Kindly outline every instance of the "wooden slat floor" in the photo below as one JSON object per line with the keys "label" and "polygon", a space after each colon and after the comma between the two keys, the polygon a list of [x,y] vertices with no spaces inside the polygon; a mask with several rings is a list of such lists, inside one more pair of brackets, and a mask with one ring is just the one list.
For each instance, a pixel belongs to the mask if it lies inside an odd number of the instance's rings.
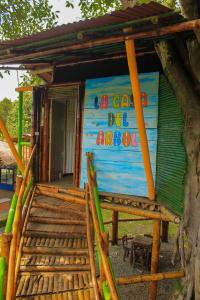
{"label": "wooden slat floor", "polygon": [[85,207],[82,205],[74,204],[53,198],[44,196],[36,192],[32,202],[26,227],[23,233],[23,240],[21,257],[17,283],[16,296],[17,299],[70,299],[86,299],[90,300],[94,299],[94,294],[90,269],[87,244]]}

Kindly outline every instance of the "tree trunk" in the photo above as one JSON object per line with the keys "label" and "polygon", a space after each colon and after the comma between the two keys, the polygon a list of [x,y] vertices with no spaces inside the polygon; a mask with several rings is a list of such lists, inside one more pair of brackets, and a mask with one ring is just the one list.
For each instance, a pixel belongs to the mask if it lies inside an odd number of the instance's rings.
{"label": "tree trunk", "polygon": [[[185,65],[181,60],[182,56],[178,53],[176,51],[175,45],[168,41],[161,41],[156,45],[156,49],[161,61],[165,75],[173,89],[177,99],[182,109],[185,118],[184,141],[188,164],[185,182],[185,190],[183,226],[184,237],[182,236],[180,240],[184,241],[184,248],[182,252],[184,254],[182,258],[185,265],[186,275],[183,281],[183,288],[177,299],[192,299],[195,295],[195,300],[200,300],[200,217],[200,104],[198,92],[196,89],[195,84],[189,73],[185,70]],[[199,58],[193,56],[193,60],[197,59],[200,60],[200,54],[198,53]]]}

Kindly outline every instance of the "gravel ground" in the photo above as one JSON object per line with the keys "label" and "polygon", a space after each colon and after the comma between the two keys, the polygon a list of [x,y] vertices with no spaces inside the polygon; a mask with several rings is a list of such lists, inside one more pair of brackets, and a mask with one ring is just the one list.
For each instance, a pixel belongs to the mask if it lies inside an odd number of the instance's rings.
{"label": "gravel ground", "polygon": [[[111,246],[109,250],[113,268],[116,277],[121,277],[128,276],[136,274],[141,274],[148,273],[148,271],[143,271],[138,269],[134,269],[130,264],[128,260],[124,262],[123,259],[123,248],[120,242],[118,246]],[[140,283],[142,284],[137,284],[125,286],[121,286],[120,288],[121,300],[144,300],[148,299],[148,283]],[[159,268],[158,272],[163,272],[179,270],[181,268],[178,264],[175,266],[172,265],[170,260],[172,255],[173,249],[173,242],[167,243],[162,243],[160,251],[159,264]],[[157,300],[165,300],[170,299],[170,296],[175,288],[177,284],[177,280],[163,280],[158,282],[158,287]]]}

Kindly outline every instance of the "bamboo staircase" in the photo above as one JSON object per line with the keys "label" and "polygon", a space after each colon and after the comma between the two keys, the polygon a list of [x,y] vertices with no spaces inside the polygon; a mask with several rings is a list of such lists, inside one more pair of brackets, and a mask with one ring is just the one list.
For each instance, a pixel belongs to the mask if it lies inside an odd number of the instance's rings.
{"label": "bamboo staircase", "polygon": [[[31,200],[23,229],[20,247],[21,254],[18,268],[16,296],[17,299],[88,299],[95,299],[92,281],[91,268],[88,253],[87,232],[85,206],[79,204],[67,202],[52,197],[48,197],[40,194],[39,189],[36,188]],[[75,196],[84,202],[84,194],[79,194]],[[69,190],[69,198],[72,197]]]}

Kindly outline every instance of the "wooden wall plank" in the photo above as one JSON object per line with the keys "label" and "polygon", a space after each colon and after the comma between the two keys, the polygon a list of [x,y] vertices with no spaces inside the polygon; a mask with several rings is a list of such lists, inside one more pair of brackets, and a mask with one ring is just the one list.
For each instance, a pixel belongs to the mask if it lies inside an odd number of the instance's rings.
{"label": "wooden wall plank", "polygon": [[[86,87],[84,111],[83,137],[82,150],[82,163],[81,188],[87,182],[86,161],[85,152],[94,152],[94,164],[97,171],[97,178],[99,190],[109,192],[143,196],[147,196],[147,187],[139,138],[133,103],[131,96],[131,86],[129,76],[118,76],[94,79],[86,81]],[[159,73],[146,73],[139,76],[141,86],[143,109],[147,132],[152,169],[155,182],[156,170],[157,132],[158,100],[158,93]]]}

